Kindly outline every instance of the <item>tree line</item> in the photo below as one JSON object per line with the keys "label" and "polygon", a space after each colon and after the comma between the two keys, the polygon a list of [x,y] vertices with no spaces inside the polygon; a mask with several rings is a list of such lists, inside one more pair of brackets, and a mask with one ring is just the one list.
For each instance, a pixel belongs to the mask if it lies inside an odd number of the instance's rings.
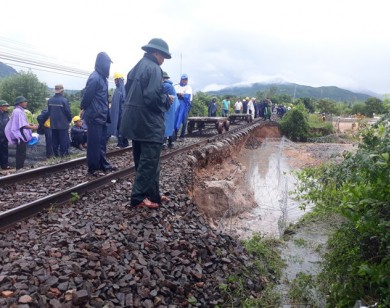
{"label": "tree line", "polygon": [[[293,108],[302,104],[308,113],[322,113],[331,114],[337,116],[346,116],[359,114],[368,117],[384,114],[390,111],[390,102],[388,98],[382,100],[372,97],[362,102],[353,103],[339,102],[329,99],[316,99],[308,97],[295,99],[289,95],[285,94],[278,94],[277,87],[272,87],[269,91],[257,91],[255,98],[259,101],[267,97],[275,104]],[[0,97],[8,102],[12,105],[13,101],[17,96],[22,95],[29,99],[29,109],[32,113],[36,113],[45,108],[47,98],[52,95],[46,83],[40,82],[36,75],[30,71],[20,71],[20,72],[0,80]],[[197,92],[194,96],[190,116],[207,116],[207,109],[213,95],[206,92]],[[71,103],[72,112],[76,116],[79,112],[79,102],[83,91],[73,94],[67,94],[65,90],[65,95]],[[226,96],[230,96],[232,112],[233,111],[234,102],[240,97],[231,93],[230,95],[217,96],[217,103],[220,105],[222,101]],[[110,89],[111,94],[114,89]]]}

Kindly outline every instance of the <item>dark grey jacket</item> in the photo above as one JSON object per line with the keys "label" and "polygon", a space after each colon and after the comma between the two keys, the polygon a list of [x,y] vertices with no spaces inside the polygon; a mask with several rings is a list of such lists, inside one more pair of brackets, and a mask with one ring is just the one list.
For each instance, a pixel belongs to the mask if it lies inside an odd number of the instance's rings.
{"label": "dark grey jacket", "polygon": [[157,61],[153,55],[145,53],[144,56],[128,74],[125,88],[126,92],[126,98],[122,115],[120,131],[123,137],[133,140],[150,142],[163,143],[165,127],[165,112],[170,108],[170,103],[168,99],[163,100],[162,89],[162,71]]}
{"label": "dark grey jacket", "polygon": [[50,120],[50,129],[69,129],[70,121],[71,123],[72,116],[68,99],[61,94],[56,94],[48,100],[48,109]]}

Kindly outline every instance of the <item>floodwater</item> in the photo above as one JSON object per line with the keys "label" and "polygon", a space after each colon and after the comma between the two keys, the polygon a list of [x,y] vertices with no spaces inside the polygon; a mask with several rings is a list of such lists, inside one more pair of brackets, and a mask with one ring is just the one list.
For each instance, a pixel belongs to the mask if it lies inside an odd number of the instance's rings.
{"label": "floodwater", "polygon": [[253,191],[254,197],[258,206],[231,219],[229,223],[230,230],[237,234],[241,238],[249,238],[255,233],[259,233],[273,237],[279,237],[283,235],[284,230],[290,223],[294,223],[304,214],[303,210],[299,209],[299,205],[289,194],[295,187],[295,178],[291,173],[291,169],[288,163],[288,159],[283,156],[283,150],[287,147],[292,147],[296,145],[287,139],[283,138],[282,139],[268,140],[262,144],[262,146],[254,150],[242,150],[238,159],[247,169],[246,181],[245,185]]}

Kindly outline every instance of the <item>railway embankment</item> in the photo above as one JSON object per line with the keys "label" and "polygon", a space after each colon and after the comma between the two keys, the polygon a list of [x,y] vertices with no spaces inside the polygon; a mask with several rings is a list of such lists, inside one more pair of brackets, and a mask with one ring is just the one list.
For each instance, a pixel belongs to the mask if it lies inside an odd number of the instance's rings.
{"label": "railway embankment", "polygon": [[266,137],[279,137],[277,123],[267,122],[242,132],[237,132],[201,148],[178,155],[162,164],[161,181],[161,191],[170,197],[170,201],[155,211],[128,207],[132,178],[117,180],[97,191],[74,197],[64,206],[55,206],[0,233],[0,306],[50,307],[203,307],[241,305],[245,303],[266,302],[265,291],[270,281],[274,280],[274,274],[258,266],[259,257],[247,251],[241,241],[221,228],[220,218],[233,214],[242,213],[255,207],[251,189],[245,180],[246,168],[239,160],[243,150],[253,151],[261,147]]}

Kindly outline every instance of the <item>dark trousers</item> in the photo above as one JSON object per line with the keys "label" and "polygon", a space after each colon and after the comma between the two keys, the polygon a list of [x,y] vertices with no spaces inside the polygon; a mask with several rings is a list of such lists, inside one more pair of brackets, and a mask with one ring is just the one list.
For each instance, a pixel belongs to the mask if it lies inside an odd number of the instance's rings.
{"label": "dark trousers", "polygon": [[46,127],[45,126],[44,131],[46,146],[46,157],[49,158],[53,156],[53,152],[52,137],[52,133],[50,128]]}
{"label": "dark trousers", "polygon": [[0,164],[3,169],[7,167],[8,167],[8,156],[9,158],[8,151],[8,141],[5,137],[4,140],[0,142]]}
{"label": "dark trousers", "polygon": [[127,138],[123,137],[120,135],[119,134],[118,139],[117,146],[123,148],[129,146],[129,142]]}
{"label": "dark trousers", "polygon": [[159,189],[160,167],[161,144],[157,143],[136,141],[132,140],[134,162],[136,169],[136,175],[132,189],[131,198],[131,205],[135,206],[147,198],[153,202],[159,203],[161,202]]}
{"label": "dark trousers", "polygon": [[123,137],[121,133],[120,133],[121,115],[119,115],[117,129],[118,133],[117,142],[117,146],[123,148],[129,146],[129,142],[127,138]]}
{"label": "dark trousers", "polygon": [[18,170],[24,167],[24,163],[26,158],[27,144],[27,142],[23,142],[19,141],[19,142],[16,146],[16,158],[15,156],[16,162],[16,170]]}
{"label": "dark trousers", "polygon": [[183,117],[182,126],[180,136],[180,138],[184,138],[185,133],[187,128],[187,122],[189,114],[189,110],[187,111],[186,112]]}
{"label": "dark trousers", "polygon": [[68,130],[66,129],[51,129],[52,133],[52,145],[54,156],[58,157],[59,156],[64,156],[69,154],[68,150],[69,146],[69,139]]}
{"label": "dark trousers", "polygon": [[71,145],[79,149],[80,149],[80,146],[85,145],[87,142],[87,133],[83,132],[80,133],[72,135],[72,138]]}
{"label": "dark trousers", "polygon": [[88,127],[87,136],[88,145],[87,150],[87,160],[88,172],[92,173],[99,170],[105,171],[111,168],[111,166],[108,162],[106,158],[106,150],[107,130],[107,126],[105,125],[93,123],[87,123]]}

